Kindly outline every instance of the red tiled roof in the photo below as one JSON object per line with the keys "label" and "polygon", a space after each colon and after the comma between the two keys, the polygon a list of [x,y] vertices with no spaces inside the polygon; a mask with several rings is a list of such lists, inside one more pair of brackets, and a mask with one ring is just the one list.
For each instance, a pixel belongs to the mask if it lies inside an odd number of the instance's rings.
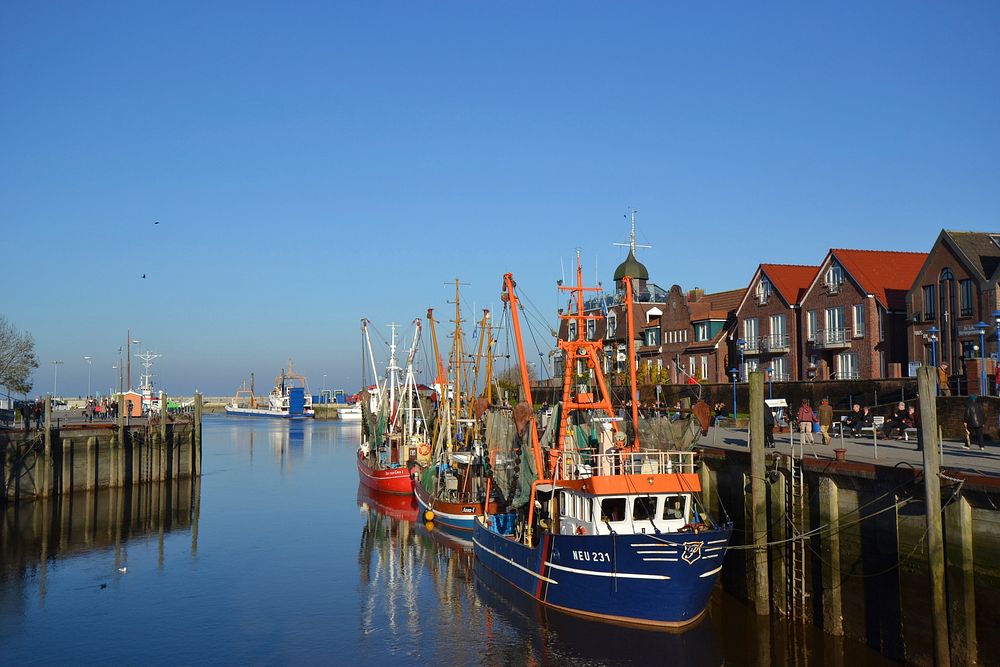
{"label": "red tiled roof", "polygon": [[789,305],[798,304],[818,272],[820,266],[770,264],[761,264],[760,268],[766,275],[775,289]]}
{"label": "red tiled roof", "polygon": [[905,310],[905,299],[907,294],[928,256],[928,253],[839,249],[830,249],[832,253],[848,273],[855,279],[864,291],[874,295],[883,306],[891,310]]}
{"label": "red tiled roof", "polygon": [[746,292],[746,287],[717,293],[705,294],[697,301],[689,302],[689,307],[692,321],[708,319],[727,319],[730,312],[738,307]]}

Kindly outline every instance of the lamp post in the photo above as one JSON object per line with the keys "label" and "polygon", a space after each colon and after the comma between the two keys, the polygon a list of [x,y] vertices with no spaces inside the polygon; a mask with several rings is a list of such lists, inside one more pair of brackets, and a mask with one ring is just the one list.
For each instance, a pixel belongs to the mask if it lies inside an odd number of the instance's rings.
{"label": "lamp post", "polygon": [[[927,331],[931,344],[931,363],[932,367],[937,367],[936,352],[937,333],[939,333],[939,329],[935,326],[931,326]],[[940,386],[937,386],[936,395],[940,395]]]}
{"label": "lamp post", "polygon": [[773,399],[773,367],[768,365],[767,371],[769,386],[769,399]]}
{"label": "lamp post", "polygon": [[986,383],[985,356],[985,333],[989,325],[982,321],[979,321],[975,326],[979,333],[980,341],[981,377],[980,395],[983,396],[988,395]]}
{"label": "lamp post", "polygon": [[736,368],[732,368],[730,371],[733,381],[733,426],[735,427],[737,408],[737,383],[739,376],[740,371]]}
{"label": "lamp post", "polygon": [[57,392],[58,365],[65,363],[61,360],[55,360],[50,362],[54,367],[54,383],[52,396],[56,398]]}
{"label": "lamp post", "polygon": [[91,378],[92,356],[84,356],[83,359],[87,362],[88,368],[88,380],[87,397],[89,398],[91,394]]}
{"label": "lamp post", "polygon": [[744,353],[747,343],[747,342],[743,337],[737,340],[737,345],[740,351],[740,379],[742,382],[746,382],[745,371]]}

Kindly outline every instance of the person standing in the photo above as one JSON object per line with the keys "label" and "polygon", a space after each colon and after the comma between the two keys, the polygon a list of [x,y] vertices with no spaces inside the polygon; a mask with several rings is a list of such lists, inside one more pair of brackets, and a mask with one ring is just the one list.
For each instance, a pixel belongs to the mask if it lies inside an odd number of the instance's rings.
{"label": "person standing", "polygon": [[971,449],[971,442],[974,440],[978,445],[980,451],[984,450],[983,438],[984,413],[981,401],[979,401],[977,395],[971,394],[965,408],[964,418],[963,416],[964,425],[969,434],[969,438],[963,448],[966,449]]}
{"label": "person standing", "polygon": [[942,361],[938,367],[937,371],[940,390],[942,396],[951,396],[951,390],[949,385],[948,364],[947,362]]}
{"label": "person standing", "polygon": [[816,420],[816,416],[807,399],[803,398],[796,416],[799,423],[799,428],[801,435],[801,444],[815,444],[813,433],[813,424]]}
{"label": "person standing", "polygon": [[830,431],[833,421],[833,411],[827,398],[821,399],[821,404],[818,410],[818,416],[821,434],[824,445],[829,445],[832,439],[830,435]]}
{"label": "person standing", "polygon": [[774,414],[772,408],[765,404],[764,411],[764,426],[765,448],[775,448],[775,443],[773,433],[775,422]]}

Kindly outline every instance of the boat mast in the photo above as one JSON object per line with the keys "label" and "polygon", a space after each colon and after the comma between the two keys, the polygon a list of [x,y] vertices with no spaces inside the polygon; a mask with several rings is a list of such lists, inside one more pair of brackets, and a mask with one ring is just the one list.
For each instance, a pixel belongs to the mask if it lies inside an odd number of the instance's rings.
{"label": "boat mast", "polygon": [[510,308],[515,341],[517,350],[519,370],[526,401],[532,408],[532,415],[530,420],[532,453],[539,481],[547,476],[542,464],[540,444],[534,412],[529,373],[525,356],[519,321],[519,302],[515,292],[516,284],[511,273],[506,273],[503,279],[504,283],[501,299],[509,304]]}
{"label": "boat mast", "polygon": [[372,372],[372,376],[375,382],[376,390],[376,408],[371,412],[377,412],[378,408],[381,404],[383,389],[381,382],[378,377],[378,372],[370,339],[370,335],[368,329],[369,320],[364,317],[361,321],[363,337],[366,344]]}
{"label": "boat mast", "polygon": [[396,323],[391,323],[390,359],[387,368],[388,398],[391,411],[390,423],[395,425],[396,411],[396,396],[399,366],[397,366],[396,351]]}
{"label": "boat mast", "polygon": [[438,393],[443,395],[446,378],[443,363],[439,351],[436,335],[435,325],[436,323],[433,316],[433,309],[428,307],[427,316],[431,337],[434,356],[437,367],[437,375],[436,382],[438,386]]}
{"label": "boat mast", "polygon": [[406,396],[406,436],[413,434],[413,395],[416,389],[413,371],[413,365],[418,345],[421,328],[421,320],[418,318],[413,321],[415,328],[413,340],[407,356],[406,371],[404,389]]}
{"label": "boat mast", "polygon": [[[584,313],[584,293],[588,291],[602,291],[600,287],[584,287],[582,281],[582,265],[578,251],[577,256],[577,278],[575,286],[559,286],[560,290],[572,293],[575,304],[570,313],[558,316],[563,320],[576,322],[576,333],[575,340],[558,340],[558,346],[564,353],[563,406],[556,445],[550,453],[551,461],[554,465],[564,444],[571,413],[576,410],[604,410],[610,418],[615,416],[610,400],[607,386],[601,370],[598,352],[602,342],[586,340],[586,325],[588,321],[604,319],[602,314],[588,315]],[[598,385],[599,397],[595,397],[590,391],[581,391],[572,383],[578,370],[580,375],[592,373]]]}
{"label": "boat mast", "polygon": [[459,284],[459,279],[455,278],[455,331],[453,341],[453,355],[452,362],[455,370],[454,403],[454,416],[456,429],[458,427],[461,414],[462,366],[464,362],[464,350],[461,327]]}
{"label": "boat mast", "polygon": [[[478,397],[480,382],[480,371],[484,355],[484,345],[488,356],[490,345],[488,344],[489,334],[489,322],[490,314],[489,310],[484,308],[483,311],[483,316],[479,324],[480,337],[477,347],[476,361],[474,368],[473,393],[474,397]],[[474,411],[474,403],[470,401],[469,408],[469,418],[473,417]],[[489,365],[487,362],[486,377],[489,378]],[[487,380],[486,388],[488,391],[489,383]]]}

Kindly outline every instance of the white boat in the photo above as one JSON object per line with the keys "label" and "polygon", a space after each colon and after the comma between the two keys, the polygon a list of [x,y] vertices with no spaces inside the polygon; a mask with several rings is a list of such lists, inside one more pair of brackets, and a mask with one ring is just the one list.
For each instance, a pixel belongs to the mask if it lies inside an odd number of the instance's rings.
{"label": "white boat", "polygon": [[283,368],[281,374],[275,378],[275,386],[269,394],[266,405],[258,401],[254,394],[253,383],[253,376],[251,372],[251,387],[247,390],[245,381],[229,405],[224,406],[226,413],[231,415],[293,419],[304,419],[316,417],[312,404],[312,399],[305,377],[294,373],[290,360],[287,374]]}
{"label": "white boat", "polygon": [[362,409],[360,405],[356,404],[346,405],[342,407],[338,404],[337,413],[339,419],[345,421],[361,421],[362,417]]}

